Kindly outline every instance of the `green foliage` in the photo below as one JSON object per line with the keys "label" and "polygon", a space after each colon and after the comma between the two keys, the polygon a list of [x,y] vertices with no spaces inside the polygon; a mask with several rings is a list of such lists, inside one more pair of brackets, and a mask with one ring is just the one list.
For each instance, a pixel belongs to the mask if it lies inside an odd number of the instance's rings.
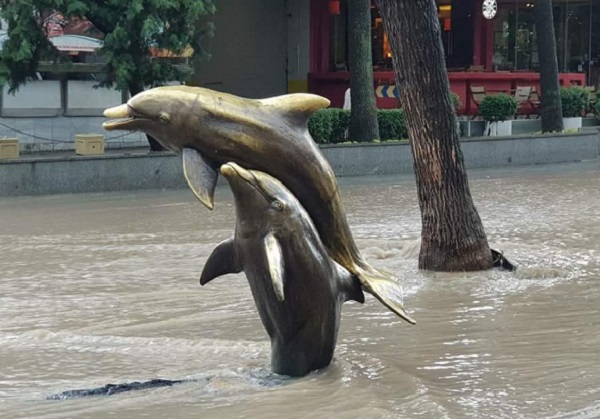
{"label": "green foliage", "polygon": [[390,109],[388,110],[378,110],[377,116],[380,134],[381,139],[385,141],[390,140],[397,140],[405,138],[408,138],[408,133],[403,110],[397,109]]}
{"label": "green foliage", "polygon": [[450,92],[451,100],[454,108],[457,114],[462,105],[459,95],[453,92]]}
{"label": "green foliage", "polygon": [[175,65],[168,60],[153,58],[150,53],[150,47],[180,52],[189,45],[194,49],[196,56],[204,54],[201,43],[204,36],[212,36],[214,28],[210,23],[203,28],[199,23],[200,16],[215,13],[215,0],[103,0],[0,0],[0,17],[7,21],[9,39],[5,42],[0,57],[0,85],[8,84],[12,92],[34,75],[40,60],[68,61],[68,57],[58,53],[47,39],[41,25],[41,12],[50,9],[60,10],[65,16],[86,17],[99,30],[105,34],[103,47],[100,52],[106,62],[108,78],[104,85],[114,85],[121,90],[141,90],[146,86],[154,86],[175,80],[183,81],[190,75],[191,69],[185,66]]}
{"label": "green foliage", "polygon": [[589,102],[589,92],[582,87],[574,86],[575,87],[561,88],[560,93],[563,117],[580,117],[582,114],[588,106]]}
{"label": "green foliage", "polygon": [[[349,126],[350,118],[350,111],[337,108],[330,108],[317,111],[310,118],[308,124],[308,128],[311,135],[317,144],[337,144],[347,142],[346,135]],[[403,139],[408,137],[407,129],[403,111],[398,109],[393,109],[389,110],[377,110],[377,116],[381,140],[386,141]]]}
{"label": "green foliage", "polygon": [[349,125],[350,117],[350,111],[337,108],[328,108],[317,111],[313,114],[309,120],[308,125],[309,131],[314,140],[319,144],[331,144],[340,143],[345,141],[345,133]]}
{"label": "green foliage", "polygon": [[600,100],[597,99],[593,104],[594,108],[594,109],[596,116],[600,118]]}
{"label": "green foliage", "polygon": [[517,111],[517,101],[514,96],[500,93],[501,94],[489,95],[484,97],[479,105],[479,112],[486,121],[493,122],[509,120],[513,118]]}

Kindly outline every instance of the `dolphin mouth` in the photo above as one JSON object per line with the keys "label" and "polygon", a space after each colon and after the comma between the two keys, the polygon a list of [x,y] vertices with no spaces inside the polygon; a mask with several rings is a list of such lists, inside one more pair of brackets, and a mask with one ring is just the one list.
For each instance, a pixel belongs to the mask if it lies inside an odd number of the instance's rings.
{"label": "dolphin mouth", "polygon": [[108,131],[121,129],[126,130],[135,128],[130,128],[131,125],[138,121],[150,121],[152,119],[135,110],[134,108],[127,104],[123,104],[118,106],[107,109],[103,112],[106,118],[111,118],[111,120],[107,121],[102,124],[103,129],[108,130]]}

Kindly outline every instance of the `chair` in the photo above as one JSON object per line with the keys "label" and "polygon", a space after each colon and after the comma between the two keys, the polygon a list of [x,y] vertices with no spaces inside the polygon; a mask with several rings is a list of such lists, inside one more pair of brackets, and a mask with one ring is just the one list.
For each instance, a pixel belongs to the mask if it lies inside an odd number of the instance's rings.
{"label": "chair", "polygon": [[[530,97],[532,90],[532,86],[517,86],[515,91],[514,96],[517,102],[517,115],[522,114],[523,109],[525,109],[526,105],[530,104]],[[527,113],[525,118],[529,119],[531,113]]]}
{"label": "chair", "polygon": [[536,114],[536,119],[540,117],[540,113],[539,112],[541,105],[541,99],[535,87],[533,87],[530,94],[528,102],[533,109],[535,114]]}
{"label": "chair", "polygon": [[486,91],[484,86],[471,86],[469,87],[470,91],[470,95],[471,101],[477,105],[477,110],[476,112],[471,119],[475,119],[479,114],[479,110],[478,110],[480,102],[481,102],[486,95]]}

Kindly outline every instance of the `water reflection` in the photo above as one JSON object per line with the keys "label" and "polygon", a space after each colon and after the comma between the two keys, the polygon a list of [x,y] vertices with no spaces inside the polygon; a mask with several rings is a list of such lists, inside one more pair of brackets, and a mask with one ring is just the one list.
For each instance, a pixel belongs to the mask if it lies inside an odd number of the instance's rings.
{"label": "water reflection", "polygon": [[[8,417],[178,417],[202,413],[202,417],[315,417],[364,418],[545,417],[588,418],[600,416],[600,369],[596,366],[600,341],[599,291],[600,265],[600,198],[598,162],[579,165],[470,172],[471,187],[491,244],[521,266],[517,276],[498,271],[452,274],[419,272],[415,264],[419,249],[420,217],[412,179],[396,177],[341,180],[351,224],[361,250],[373,264],[394,272],[405,282],[405,303],[420,323],[415,328],[404,324],[370,297],[365,305],[345,304],[335,361],[330,368],[301,379],[281,382],[269,375],[270,348],[243,275],[217,279],[203,288],[197,284],[202,265],[215,244],[232,234],[235,214],[228,190],[220,188],[213,213],[202,208],[187,190],[4,199],[0,203],[0,411]],[[109,383],[148,380],[152,378],[199,379],[187,384],[102,398],[55,402],[44,400],[48,395],[70,389],[99,387]]]}

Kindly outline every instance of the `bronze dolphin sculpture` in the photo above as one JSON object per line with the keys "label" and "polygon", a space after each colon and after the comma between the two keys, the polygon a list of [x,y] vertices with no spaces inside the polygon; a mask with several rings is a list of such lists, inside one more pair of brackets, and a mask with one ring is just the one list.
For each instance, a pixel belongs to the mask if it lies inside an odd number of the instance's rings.
{"label": "bronze dolphin sculpture", "polygon": [[271,340],[272,353],[271,364],[273,372],[284,375],[301,376],[330,364],[334,353],[343,301],[352,300],[364,302],[364,296],[359,283],[349,272],[330,258],[309,216],[293,194],[278,180],[263,172],[246,170],[235,163],[222,165],[220,171],[230,184],[234,197],[237,217],[234,237],[219,244],[208,258],[200,278],[202,285],[219,276],[244,271],[251,289],[261,320]]}
{"label": "bronze dolphin sculpture", "polygon": [[375,269],[360,254],[353,239],[345,214],[341,197],[333,170],[312,139],[307,128],[308,118],[317,110],[329,106],[329,100],[313,94],[293,94],[258,100],[244,98],[203,88],[184,86],[168,86],[147,90],[133,97],[125,104],[105,110],[105,117],[118,119],[105,122],[102,127],[107,130],[139,130],[151,135],[169,149],[182,153],[185,176],[191,189],[206,207],[213,209],[213,195],[220,165],[233,161],[249,169],[262,171],[276,177],[297,197],[312,219],[331,257],[358,278],[365,290],[373,295],[395,313],[408,322],[415,323],[402,306],[402,290],[396,278],[389,273]]}

